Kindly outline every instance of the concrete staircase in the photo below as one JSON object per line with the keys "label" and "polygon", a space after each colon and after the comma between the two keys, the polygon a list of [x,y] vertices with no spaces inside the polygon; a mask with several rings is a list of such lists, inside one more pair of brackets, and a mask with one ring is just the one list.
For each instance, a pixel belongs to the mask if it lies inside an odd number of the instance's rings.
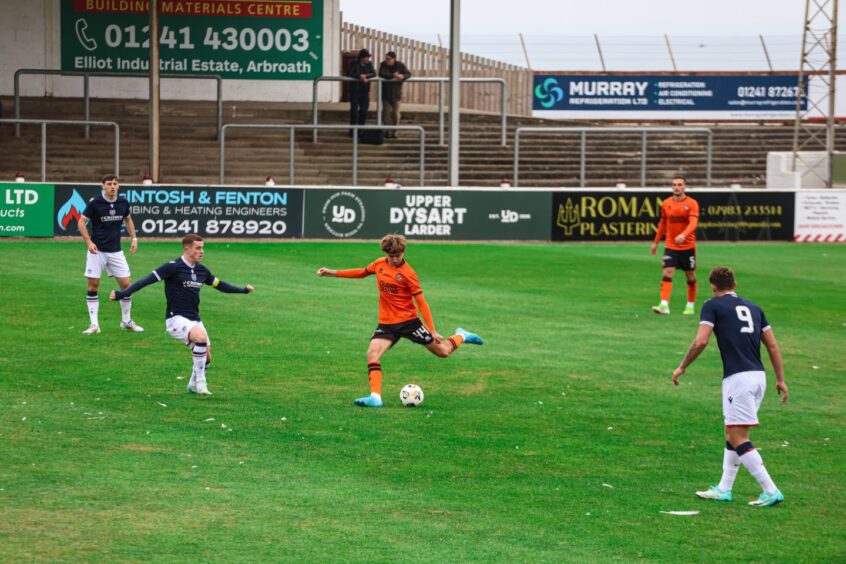
{"label": "concrete staircase", "polygon": [[[219,145],[215,138],[215,107],[213,102],[163,101],[162,106],[162,182],[173,183],[214,184],[218,182]],[[735,179],[745,186],[765,186],[766,152],[791,150],[793,130],[789,125],[761,125],[757,126],[714,126],[713,186],[726,186]],[[514,128],[521,126],[578,125],[530,118],[509,118],[508,147],[501,147],[498,115],[462,114],[460,184],[468,186],[498,186],[502,177],[512,177]],[[111,130],[93,127],[91,139],[84,140],[80,126],[49,126],[47,142],[47,181],[93,182],[112,169],[113,142]],[[283,130],[233,130],[226,134],[226,184],[262,184],[267,174],[275,177],[279,185],[288,181],[288,133]],[[520,186],[580,187],[579,140],[578,134],[546,134],[521,137]],[[312,144],[310,131],[299,132],[295,143],[296,185],[350,185],[351,179],[352,142],[346,132],[320,132],[320,143]],[[667,186],[673,174],[684,173],[692,186],[704,186],[706,165],[704,134],[651,134],[647,147],[647,186]],[[120,173],[125,182],[138,182],[147,169],[148,121],[146,100],[91,100],[91,119],[116,121],[121,127]],[[589,134],[587,138],[587,187],[612,187],[620,177],[630,186],[640,185],[641,134]],[[401,138],[378,146],[359,145],[358,185],[382,185],[388,175],[408,187],[418,184],[418,144],[416,134],[402,131]],[[39,180],[40,163],[39,126],[23,126],[23,137],[15,139],[11,125],[0,128],[0,180],[12,179],[16,170],[25,171],[29,180]],[[311,116],[308,104],[225,102],[224,123],[311,123]],[[403,112],[403,124],[423,126],[426,132],[425,179],[426,186],[447,185],[447,147],[438,145],[437,113],[417,107]],[[24,98],[21,111],[24,118],[82,119],[81,99]],[[340,103],[320,112],[321,123],[345,123],[348,115]],[[13,99],[0,97],[5,118],[13,115]],[[841,134],[838,148],[846,150],[846,141]]]}

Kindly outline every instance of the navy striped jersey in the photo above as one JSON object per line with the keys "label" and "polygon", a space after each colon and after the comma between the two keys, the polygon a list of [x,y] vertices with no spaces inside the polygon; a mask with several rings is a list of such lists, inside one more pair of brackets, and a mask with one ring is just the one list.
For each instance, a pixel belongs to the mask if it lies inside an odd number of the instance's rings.
{"label": "navy striped jersey", "polygon": [[700,324],[712,325],[716,336],[724,368],[724,378],[740,372],[764,370],[760,355],[761,333],[771,329],[762,309],[756,304],[740,297],[733,292],[707,300],[703,305],[700,316]]}
{"label": "navy striped jersey", "polygon": [[215,286],[218,279],[200,262],[191,267],[183,258],[179,257],[155,269],[152,274],[160,281],[164,281],[167,306],[166,318],[181,316],[194,321],[200,321],[199,309],[200,299],[200,291],[203,285]]}
{"label": "navy striped jersey", "polygon": [[117,195],[114,201],[108,201],[102,193],[90,199],[82,215],[91,223],[90,235],[98,250],[104,252],[121,252],[120,242],[124,219],[130,217],[130,205],[125,197]]}

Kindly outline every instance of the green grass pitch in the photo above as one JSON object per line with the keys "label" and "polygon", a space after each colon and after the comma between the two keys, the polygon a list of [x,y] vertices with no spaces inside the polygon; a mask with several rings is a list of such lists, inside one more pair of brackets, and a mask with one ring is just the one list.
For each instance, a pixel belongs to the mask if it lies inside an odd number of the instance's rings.
{"label": "green grass pitch", "polygon": [[[742,468],[734,489],[735,503],[720,505],[695,499],[692,493],[719,481],[723,450],[719,355],[714,341],[676,388],[669,377],[694,336],[698,320],[679,316],[685,298],[682,274],[677,273],[670,318],[652,315],[660,280],[659,258],[648,256],[648,244],[411,244],[405,258],[417,269],[441,334],[462,325],[487,339],[483,347],[466,346],[445,361],[406,341],[383,357],[386,407],[380,410],[355,409],[351,400],[367,391],[365,351],[377,318],[374,280],[317,279],[317,267],[360,267],[380,256],[377,243],[206,243],[206,265],[225,281],[257,286],[254,295],[226,295],[205,287],[201,309],[213,343],[214,361],[208,375],[212,398],[186,394],[191,358],[185,347],[165,334],[163,285],[150,286],[134,297],[134,319],[148,330],[141,336],[119,331],[119,305],[105,301],[115,282],[105,279],[101,291],[101,334],[85,338],[84,246],[79,242],[0,242],[0,549],[1,561],[461,561],[843,561],[846,557],[846,399],[846,246],[775,244],[702,244],[699,251],[701,295],[709,294],[705,273],[719,263],[736,268],[740,294],[763,305],[782,348],[792,401],[780,405],[767,359],[769,388],[752,438],[787,502],[762,510],[745,505],[759,493],[756,482]],[[129,261],[136,279],[182,252],[178,243],[144,242]],[[427,401],[415,410],[400,406],[398,390],[411,381],[424,387]],[[662,514],[674,510],[699,510],[693,518]]]}

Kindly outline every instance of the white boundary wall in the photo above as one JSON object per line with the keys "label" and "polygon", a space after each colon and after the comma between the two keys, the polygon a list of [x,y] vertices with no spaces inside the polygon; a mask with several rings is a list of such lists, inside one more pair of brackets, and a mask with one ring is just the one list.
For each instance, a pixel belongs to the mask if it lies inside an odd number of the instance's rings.
{"label": "white boundary wall", "polygon": [[[13,96],[14,72],[20,68],[60,69],[60,0],[0,0],[0,95]],[[311,102],[312,81],[236,80],[225,79],[223,83],[224,100],[291,102]],[[322,75],[337,75],[340,67],[340,0],[324,0],[324,46]],[[21,78],[21,95],[29,96],[79,97],[83,93],[82,77],[41,77],[28,75]],[[90,85],[91,97],[112,98],[148,99],[148,85],[145,78],[93,78]],[[168,79],[161,82],[162,99],[183,100],[215,100],[214,83],[207,80],[188,80]],[[339,100],[339,87],[336,83],[321,85],[318,100],[326,102]]]}
{"label": "white boundary wall", "polygon": [[829,177],[828,166],[828,160],[825,152],[819,151],[800,151],[801,159],[797,160],[797,170],[793,172],[793,159],[794,155],[792,151],[784,151],[776,152],[772,151],[767,153],[767,169],[766,173],[767,187],[773,189],[802,189],[825,188],[825,178]]}

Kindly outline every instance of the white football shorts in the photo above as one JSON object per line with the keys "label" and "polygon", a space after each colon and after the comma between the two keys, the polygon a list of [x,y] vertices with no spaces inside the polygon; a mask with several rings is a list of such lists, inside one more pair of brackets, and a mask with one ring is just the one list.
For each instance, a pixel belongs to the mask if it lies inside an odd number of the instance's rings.
{"label": "white football shorts", "polygon": [[116,252],[112,253],[99,251],[96,255],[89,251],[87,253],[85,273],[84,277],[101,279],[102,271],[106,270],[109,276],[119,278],[130,277],[130,270],[123,251]]}
{"label": "white football shorts", "polygon": [[[189,345],[189,333],[194,326],[199,326],[205,331],[205,327],[201,321],[196,321],[190,320],[182,316],[176,315],[166,320],[166,330],[170,336],[178,340],[182,341],[184,345]],[[210,345],[210,338],[207,340]]]}
{"label": "white football shorts", "polygon": [[764,371],[748,371],[734,374],[723,379],[722,384],[722,393],[724,420],[726,426],[758,426],[757,413],[763,399],[766,387],[766,376]]}

